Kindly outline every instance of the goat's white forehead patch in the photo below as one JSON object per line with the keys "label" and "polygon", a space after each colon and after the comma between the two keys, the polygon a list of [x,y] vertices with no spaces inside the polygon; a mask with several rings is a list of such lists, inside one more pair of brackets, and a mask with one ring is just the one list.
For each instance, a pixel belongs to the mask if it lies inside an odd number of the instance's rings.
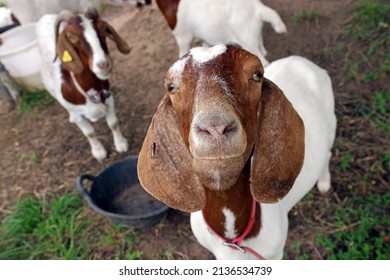
{"label": "goat's white forehead patch", "polygon": [[227,51],[227,46],[223,44],[219,44],[212,47],[200,47],[192,48],[189,53],[189,56],[187,55],[177,61],[170,67],[168,71],[172,76],[172,78],[180,79],[187,63],[191,59],[198,63],[204,63],[208,61],[213,59],[219,55]]}
{"label": "goat's white forehead patch", "polygon": [[199,47],[193,48],[190,50],[190,54],[195,61],[199,63],[204,63],[213,59],[222,54],[226,52],[227,48],[227,46],[223,44],[219,44],[212,47]]}
{"label": "goat's white forehead patch", "polygon": [[86,16],[81,16],[82,21],[81,24],[84,28],[84,34],[85,38],[90,45],[91,48],[93,53],[93,57],[94,63],[96,63],[100,61],[105,61],[105,55],[104,51],[101,46],[97,33],[93,25],[92,20],[85,17]]}

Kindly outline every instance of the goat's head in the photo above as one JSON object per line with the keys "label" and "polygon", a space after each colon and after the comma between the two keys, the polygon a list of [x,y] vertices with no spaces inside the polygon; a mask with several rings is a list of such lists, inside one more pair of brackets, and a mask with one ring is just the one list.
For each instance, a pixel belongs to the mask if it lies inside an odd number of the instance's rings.
{"label": "goat's head", "polygon": [[[58,15],[55,28],[56,32],[56,54],[61,59],[62,65],[66,70],[73,72],[77,74],[82,72],[87,67],[100,79],[105,80],[110,77],[112,68],[112,61],[109,55],[106,40],[107,37],[114,41],[119,51],[125,54],[129,53],[130,49],[127,44],[117,33],[112,26],[105,21],[101,19],[95,9],[90,9],[83,15],[75,15],[68,11],[63,11]],[[65,21],[67,23],[63,31],[59,33],[60,24]]]}
{"label": "goat's head", "polygon": [[258,202],[273,203],[284,197],[291,188],[303,164],[304,150],[304,129],[303,122],[279,88],[270,81],[263,77],[264,70],[259,59],[247,51],[233,46],[218,45],[211,48],[195,48],[172,66],[166,74],[165,85],[167,91],[160,104],[149,128],[139,156],[138,170],[140,181],[144,188],[157,198],[174,208],[190,212],[202,209],[205,203],[205,187],[216,191],[228,189],[235,184],[247,162],[252,159],[250,186],[252,194]]}

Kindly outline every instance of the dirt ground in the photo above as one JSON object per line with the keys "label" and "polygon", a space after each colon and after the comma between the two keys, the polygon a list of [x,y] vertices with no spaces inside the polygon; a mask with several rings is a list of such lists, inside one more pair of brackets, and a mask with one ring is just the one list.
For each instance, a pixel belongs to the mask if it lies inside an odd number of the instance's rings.
{"label": "dirt ground", "polygon": [[[102,14],[127,41],[133,50],[126,56],[119,53],[111,43],[110,48],[115,65],[111,83],[115,96],[117,112],[123,133],[129,141],[129,153],[120,155],[114,150],[112,137],[103,119],[94,125],[100,139],[109,152],[109,157],[102,163],[98,163],[91,155],[89,145],[86,139],[74,125],[69,123],[66,111],[57,103],[41,111],[34,111],[23,115],[14,110],[7,112],[2,95],[0,97],[1,109],[0,122],[0,215],[8,214],[11,201],[28,193],[41,197],[48,192],[62,192],[75,187],[75,181],[78,176],[85,173],[95,174],[111,163],[129,155],[137,155],[140,149],[148,126],[158,103],[163,95],[163,79],[165,72],[178,57],[178,50],[170,30],[155,4],[140,10],[132,7],[111,7]],[[332,77],[336,97],[347,88],[342,79],[340,65],[333,65],[324,54],[334,48],[340,37],[340,29],[351,16],[351,1],[327,0],[264,0],[263,2],[278,11],[288,28],[288,34],[276,34],[268,24],[264,28],[263,34],[266,48],[268,52],[267,58],[272,61],[292,54],[305,56],[327,70]],[[171,211],[159,226],[139,231],[139,242],[135,247],[144,252],[143,258],[159,258],[156,248],[166,248],[173,251],[172,258],[207,259],[213,258],[211,254],[199,246],[192,235],[189,225],[188,214]],[[303,231],[312,230],[311,234],[305,234],[305,243],[310,259],[322,259],[322,253],[314,247],[315,227],[310,228],[300,222],[300,209],[295,209],[292,214],[287,249],[295,241],[300,239]],[[304,10],[318,12],[319,16],[305,22],[297,23],[294,19]]]}

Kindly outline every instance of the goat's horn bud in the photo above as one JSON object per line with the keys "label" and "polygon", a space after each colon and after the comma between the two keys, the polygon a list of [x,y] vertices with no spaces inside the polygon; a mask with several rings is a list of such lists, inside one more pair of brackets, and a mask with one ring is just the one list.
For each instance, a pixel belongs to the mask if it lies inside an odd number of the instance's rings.
{"label": "goat's horn bud", "polygon": [[88,7],[87,12],[86,10],[85,15],[87,18],[94,19],[98,19],[99,17],[99,15],[97,9],[94,7]]}

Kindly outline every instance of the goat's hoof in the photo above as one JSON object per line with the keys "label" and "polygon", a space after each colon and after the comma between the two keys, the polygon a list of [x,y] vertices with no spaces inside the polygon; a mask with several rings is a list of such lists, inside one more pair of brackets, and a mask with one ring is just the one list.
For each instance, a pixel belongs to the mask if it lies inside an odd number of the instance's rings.
{"label": "goat's hoof", "polygon": [[92,154],[95,159],[99,162],[102,162],[107,156],[107,152],[103,147],[99,147],[101,148],[92,149]]}
{"label": "goat's hoof", "polygon": [[279,23],[274,26],[275,27],[275,31],[278,33],[286,33],[287,31],[287,29],[284,23],[282,22]]}
{"label": "goat's hoof", "polygon": [[322,180],[320,179],[317,184],[317,187],[320,192],[320,193],[324,194],[328,192],[330,190],[331,186],[330,180]]}
{"label": "goat's hoof", "polygon": [[116,151],[120,153],[127,152],[128,150],[128,141],[123,137],[123,138],[119,139],[121,140],[115,141],[115,145]]}

